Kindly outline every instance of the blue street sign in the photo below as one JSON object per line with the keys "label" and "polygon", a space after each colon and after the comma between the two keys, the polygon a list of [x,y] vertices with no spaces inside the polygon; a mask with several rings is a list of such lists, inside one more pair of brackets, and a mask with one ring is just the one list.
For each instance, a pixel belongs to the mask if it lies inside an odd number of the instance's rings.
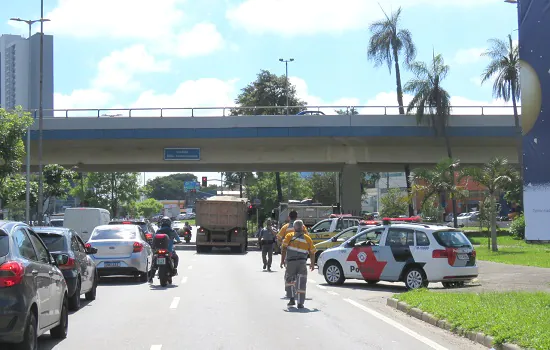
{"label": "blue street sign", "polygon": [[196,161],[200,160],[200,148],[164,148],[164,160],[167,161]]}
{"label": "blue street sign", "polygon": [[200,184],[199,182],[191,181],[185,181],[184,184],[184,191],[187,192],[193,190],[200,190]]}

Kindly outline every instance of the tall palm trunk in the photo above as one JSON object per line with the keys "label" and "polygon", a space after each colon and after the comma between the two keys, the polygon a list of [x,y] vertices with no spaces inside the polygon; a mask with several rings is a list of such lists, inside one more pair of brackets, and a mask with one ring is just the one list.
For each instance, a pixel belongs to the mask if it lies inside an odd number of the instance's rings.
{"label": "tall palm trunk", "polygon": [[[398,59],[398,53],[395,47],[393,49],[393,53],[395,65],[396,79],[397,97],[399,108],[399,114],[404,115],[405,113],[403,99],[403,92],[400,73],[400,69]],[[407,192],[410,198],[412,192],[411,184],[410,179],[410,165],[405,163],[404,171],[405,169],[406,182],[406,186]],[[414,209],[412,204],[409,200],[408,208],[409,216],[414,216]]]}
{"label": "tall palm trunk", "polygon": [[276,178],[277,196],[278,200],[278,204],[282,203],[283,201],[282,186],[281,182],[280,173],[278,172],[275,173]]}
{"label": "tall palm trunk", "polygon": [[[517,150],[518,164],[520,169],[521,181],[523,181],[523,172],[524,174],[523,165],[523,151],[522,138],[522,134],[517,107],[516,98],[515,87],[513,83],[511,91],[513,106],[514,115],[514,119],[517,136]],[[521,202],[522,207],[523,205],[523,189],[520,194]],[[523,188],[523,182],[522,184],[522,190]]]}
{"label": "tall palm trunk", "polygon": [[489,211],[490,215],[491,237],[491,243],[492,249],[490,249],[494,252],[498,251],[497,241],[496,222],[496,215],[495,211],[496,205],[495,195],[494,193],[490,193],[490,200],[491,210]]}
{"label": "tall palm trunk", "polygon": [[[445,141],[447,153],[448,158],[452,159],[452,151],[450,143],[450,140],[446,132],[446,128],[444,124],[441,130]],[[457,228],[458,227],[456,207],[457,207],[456,199],[453,193],[451,193],[451,202],[453,218],[453,223],[455,228]],[[451,186],[455,188],[455,171],[452,167],[448,170],[450,171],[451,181]]]}

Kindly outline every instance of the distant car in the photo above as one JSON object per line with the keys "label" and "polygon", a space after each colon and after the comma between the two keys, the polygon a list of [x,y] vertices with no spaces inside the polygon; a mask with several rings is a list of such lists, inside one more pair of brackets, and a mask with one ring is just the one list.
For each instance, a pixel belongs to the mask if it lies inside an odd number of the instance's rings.
{"label": "distant car", "polygon": [[142,282],[146,282],[151,270],[153,253],[142,229],[137,225],[101,225],[94,229],[90,238],[86,244],[86,249],[92,247],[97,249],[97,252],[91,256],[96,264],[99,276],[128,275],[139,277]]}
{"label": "distant car", "polygon": [[66,228],[42,227],[34,227],[33,230],[38,234],[49,250],[54,258],[57,259],[59,255],[63,254],[67,255],[66,259],[62,260],[58,267],[62,272],[68,287],[69,303],[69,309],[75,311],[79,309],[81,304],[81,294],[84,294],[87,300],[95,300],[97,287],[99,278],[95,264],[92,258],[88,255],[96,252],[95,248],[86,249],[84,243],[74,230]]}
{"label": "distant car", "polygon": [[63,227],[64,219],[62,218],[60,219],[51,219],[50,221],[50,225],[54,227]]}
{"label": "distant car", "polygon": [[[68,291],[64,276],[57,267],[58,263],[54,259],[43,242],[30,226],[22,223],[6,221],[0,221],[0,343],[7,343],[14,344],[16,349],[37,349],[37,338],[43,334],[49,331],[53,338],[61,339],[66,338],[68,330]],[[58,256],[59,261],[68,256],[62,254]]]}
{"label": "distant car", "polygon": [[148,243],[152,246],[152,241],[153,235],[156,231],[155,227],[150,223],[146,221],[142,220],[128,219],[130,220],[111,220],[108,225],[137,225],[141,228],[144,233]]}
{"label": "distant car", "polygon": [[324,115],[326,114],[321,111],[317,111],[305,110],[307,111],[302,111],[296,114],[297,115]]}

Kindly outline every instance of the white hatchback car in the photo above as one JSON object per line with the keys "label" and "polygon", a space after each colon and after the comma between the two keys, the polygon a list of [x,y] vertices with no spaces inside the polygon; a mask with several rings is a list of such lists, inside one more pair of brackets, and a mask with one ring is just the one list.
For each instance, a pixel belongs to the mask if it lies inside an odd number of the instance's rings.
{"label": "white hatchback car", "polygon": [[147,281],[148,276],[151,270],[153,253],[151,247],[148,243],[144,233],[138,225],[122,224],[124,225],[104,225],[96,227],[93,231],[86,245],[87,248],[92,247],[97,249],[97,253],[91,256],[97,267],[98,274],[101,276],[124,275],[132,275],[139,278],[143,282]]}
{"label": "white hatchback car", "polygon": [[317,262],[319,273],[323,275],[327,283],[331,285],[341,284],[347,279],[362,279],[372,284],[382,281],[399,282],[404,282],[408,289],[427,287],[429,283],[441,282],[445,288],[458,287],[478,276],[478,268],[476,264],[476,252],[468,238],[460,231],[446,226],[423,224],[390,224],[386,221],[384,225],[362,231],[338,247],[326,250],[319,257]]}

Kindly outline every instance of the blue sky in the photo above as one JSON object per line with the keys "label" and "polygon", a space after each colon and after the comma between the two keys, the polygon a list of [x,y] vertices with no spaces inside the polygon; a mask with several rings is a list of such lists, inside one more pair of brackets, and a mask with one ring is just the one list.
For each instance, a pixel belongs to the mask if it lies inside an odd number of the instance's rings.
{"label": "blue sky", "polygon": [[[310,105],[395,105],[395,76],[389,74],[387,67],[376,68],[367,60],[366,49],[369,38],[368,24],[384,16],[376,0],[367,0],[136,0],[45,0],[45,17],[52,21],[45,24],[45,33],[54,35],[55,108],[204,107],[230,105],[241,88],[254,79],[260,68],[284,75],[284,65],[277,61],[279,57],[296,59],[289,66],[289,74],[299,93]],[[387,12],[403,6],[401,26],[411,31],[418,50],[417,60],[429,60],[433,50],[443,55],[452,70],[444,85],[452,96],[454,105],[504,105],[492,99],[490,83],[481,87],[479,77],[488,60],[478,55],[486,48],[488,38],[504,38],[510,33],[517,39],[517,7],[500,0],[386,0],[380,2]],[[0,33],[26,34],[27,28],[8,23],[11,16],[34,20],[40,16],[40,0],[24,0],[3,4],[0,19]],[[403,68],[402,80],[407,81],[412,76]],[[148,178],[159,174],[148,174]]]}

